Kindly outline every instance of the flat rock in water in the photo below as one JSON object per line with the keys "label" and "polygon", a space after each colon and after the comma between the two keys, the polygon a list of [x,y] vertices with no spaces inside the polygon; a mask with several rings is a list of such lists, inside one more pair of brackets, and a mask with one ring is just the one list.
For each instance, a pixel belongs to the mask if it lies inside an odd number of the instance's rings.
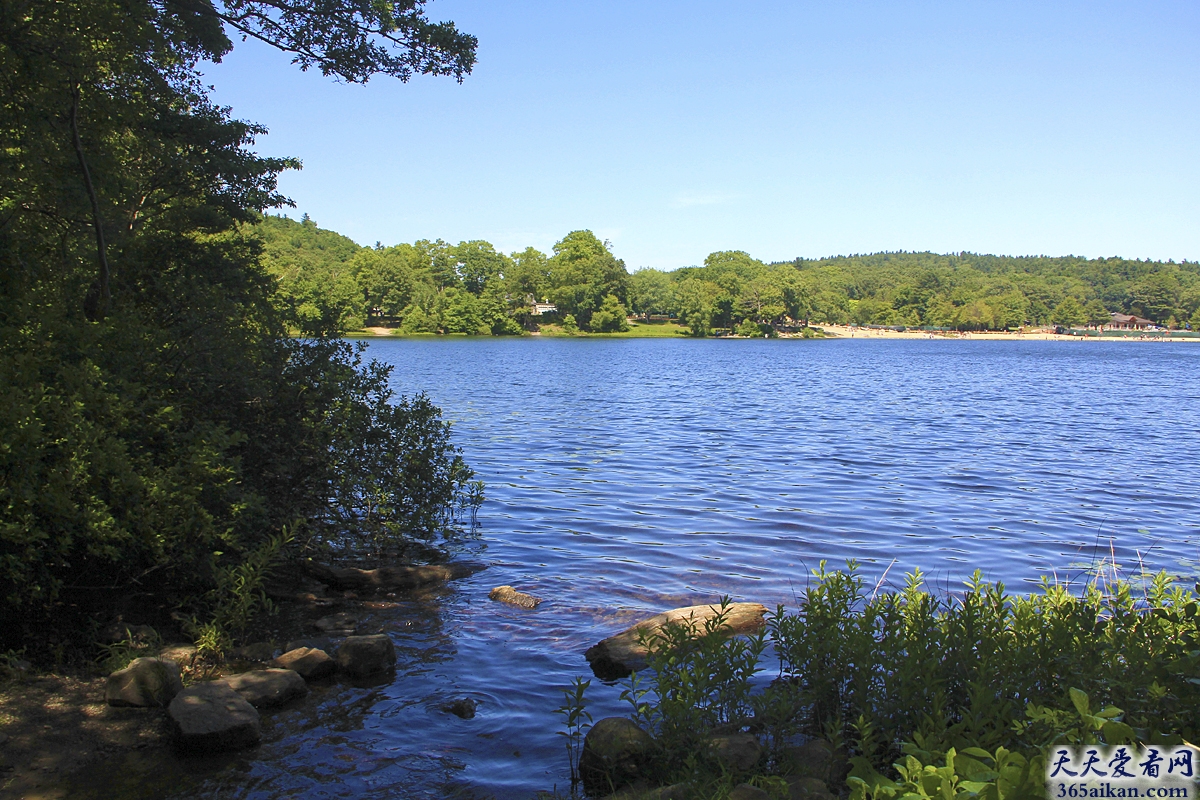
{"label": "flat rock in water", "polygon": [[213,682],[226,685],[253,706],[259,708],[280,705],[308,693],[308,687],[303,678],[293,669],[272,668],[263,670],[255,670],[230,676]]}
{"label": "flat rock in water", "polygon": [[336,589],[343,590],[368,589],[409,589],[441,583],[469,576],[486,568],[486,565],[468,562],[457,562],[441,565],[430,565],[385,567],[369,570],[346,567],[332,567],[307,560],[303,566],[309,575]]}
{"label": "flat rock in water", "polygon": [[273,663],[280,668],[292,670],[299,674],[305,681],[321,679],[334,674],[337,670],[337,662],[322,649],[310,647],[300,647],[291,650],[278,657]]}
{"label": "flat rock in water", "polygon": [[229,686],[218,683],[205,683],[193,686],[177,694],[168,707],[168,713],[174,728],[178,746],[186,752],[217,752],[238,749],[256,744],[261,737],[259,712]]}
{"label": "flat rock in water", "polygon": [[334,651],[333,640],[329,637],[315,637],[288,641],[282,649],[286,653],[299,648],[312,648],[324,651],[329,654]]}
{"label": "flat rock in water", "polygon": [[107,703],[112,706],[165,707],[183,689],[179,665],[172,660],[145,657],[133,660],[126,668],[113,672],[105,682],[105,695]]}
{"label": "flat rock in water", "polygon": [[541,599],[525,593],[517,591],[513,586],[503,585],[493,588],[489,593],[489,598],[496,601],[528,609],[536,608],[542,601]]}
{"label": "flat rock in water", "polygon": [[[603,640],[586,651],[585,656],[597,677],[604,681],[622,678],[646,666],[647,648],[639,642],[640,634],[652,640],[655,634],[668,624],[692,625],[696,636],[703,634],[706,622],[721,613],[721,604],[692,606],[670,610],[643,621],[616,635]],[[725,607],[725,619],[720,632],[730,636],[757,631],[764,626],[765,605],[757,603],[732,603]]]}
{"label": "flat rock in water", "polygon": [[345,631],[353,634],[357,629],[358,625],[358,620],[351,614],[344,612],[340,612],[332,615],[325,616],[313,623],[318,630],[328,633],[338,631]]}
{"label": "flat rock in water", "polygon": [[396,657],[394,646],[389,637],[384,634],[348,637],[338,649],[337,660],[339,668],[350,675],[361,677],[389,670],[395,667]]}

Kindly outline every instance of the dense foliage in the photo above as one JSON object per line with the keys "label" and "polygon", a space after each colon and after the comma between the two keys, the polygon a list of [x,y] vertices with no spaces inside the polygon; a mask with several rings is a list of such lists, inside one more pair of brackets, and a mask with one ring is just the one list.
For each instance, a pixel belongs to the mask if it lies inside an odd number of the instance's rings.
{"label": "dense foliage", "polygon": [[[923,775],[937,782],[979,781],[968,794],[953,790],[946,797],[1044,797],[1043,748],[1066,743],[1173,744],[1196,741],[1200,730],[1200,622],[1196,595],[1161,574],[1132,584],[1119,580],[1091,584],[1078,591],[1046,582],[1031,595],[1012,595],[975,575],[960,593],[939,597],[925,590],[920,573],[911,574],[901,591],[870,591],[852,563],[847,571],[827,572],[823,563],[792,614],[779,609],[759,636],[727,639],[717,617],[699,629],[670,625],[653,638],[646,676],[634,674],[624,692],[636,721],[653,734],[661,752],[655,764],[662,784],[688,780],[696,789],[694,797],[716,797],[741,780],[788,774],[794,767],[789,746],[808,736],[831,742],[841,764],[832,788],[848,777],[853,797],[894,798],[918,789]],[[705,743],[714,732],[752,731],[763,745],[762,758],[750,773],[733,774],[706,755]],[[769,642],[779,661],[779,675],[767,686],[755,678]],[[582,683],[567,697],[576,733],[584,729]]]}
{"label": "dense foliage", "polygon": [[[229,51],[224,23],[295,53],[299,62],[354,81],[378,71],[405,77],[413,71],[462,75],[473,59],[474,40],[423,20],[420,2],[222,0],[0,0],[0,650],[25,647],[31,656],[64,655],[118,612],[145,619],[181,608],[186,614],[242,616],[254,598],[231,601],[222,588],[245,585],[286,542],[344,540],[348,531],[430,531],[471,476],[447,438],[448,429],[424,397],[393,404],[385,371],[339,340],[292,340],[274,303],[275,281],[261,265],[261,245],[242,228],[285,200],[276,192],[276,174],[295,162],[258,156],[249,149],[261,128],[232,118],[208,99],[195,65]],[[382,457],[388,447],[405,454],[398,464]]]}
{"label": "dense foliage", "polygon": [[[625,315],[675,318],[700,337],[720,328],[746,335],[767,335],[779,327],[820,323],[928,327],[967,330],[1004,330],[1030,325],[1080,326],[1107,324],[1115,311],[1147,318],[1165,327],[1200,329],[1200,264],[1103,259],[986,256],[970,254],[890,253],[766,264],[738,250],[710,253],[702,266],[666,271],[643,269],[631,273],[588,230],[569,233],[548,256],[532,248],[506,256],[484,240],[453,244],[425,240],[389,247],[365,248],[304,218],[268,217],[258,228],[293,326],[308,332],[328,332],[372,325],[394,326],[407,333],[517,334],[546,322],[565,323],[567,315],[586,331],[607,332],[625,329]],[[534,302],[555,303],[558,312],[546,315],[530,313]]]}

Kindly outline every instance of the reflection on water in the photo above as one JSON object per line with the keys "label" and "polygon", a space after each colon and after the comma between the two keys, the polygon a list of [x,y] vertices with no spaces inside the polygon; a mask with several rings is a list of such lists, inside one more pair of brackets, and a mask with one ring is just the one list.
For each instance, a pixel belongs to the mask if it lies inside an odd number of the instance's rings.
{"label": "reflection on water", "polygon": [[[582,650],[599,639],[661,609],[720,598],[790,604],[820,560],[858,559],[872,582],[886,571],[889,584],[919,565],[934,586],[952,591],[974,568],[1018,588],[1045,572],[1071,580],[1111,552],[1126,575],[1159,568],[1195,573],[1200,539],[1200,413],[1193,398],[1200,376],[1200,345],[1054,342],[523,340],[422,339],[372,342],[371,355],[396,365],[393,384],[399,392],[427,391],[456,424],[456,437],[489,489],[478,538],[464,549],[490,569],[423,598],[375,614],[372,624],[393,634],[400,658],[395,680],[376,687],[330,684],[294,708],[266,715],[264,744],[254,752],[212,762],[149,761],[141,796],[282,798],[289,797],[525,797],[568,781],[556,709],[571,678],[587,672]],[[534,612],[491,603],[486,592],[503,583],[546,599]],[[623,712],[615,688],[594,682],[589,694],[594,717]],[[439,707],[462,696],[479,702],[476,718],[462,721]]]}

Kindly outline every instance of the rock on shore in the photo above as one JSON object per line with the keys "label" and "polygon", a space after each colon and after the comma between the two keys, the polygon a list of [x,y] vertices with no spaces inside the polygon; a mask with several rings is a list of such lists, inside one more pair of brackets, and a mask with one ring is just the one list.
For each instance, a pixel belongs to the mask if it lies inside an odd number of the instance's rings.
{"label": "rock on shore", "polygon": [[312,647],[300,647],[291,650],[281,655],[273,662],[276,666],[286,669],[293,670],[301,676],[305,681],[321,679],[333,675],[337,670],[337,662],[331,657],[324,650]]}
{"label": "rock on shore", "polygon": [[[692,606],[670,610],[643,621],[616,635],[603,640],[586,651],[585,656],[597,677],[604,681],[626,677],[632,672],[645,667],[648,650],[640,641],[640,634],[650,639],[667,624],[693,624],[696,636],[702,634],[707,621],[717,616],[721,611],[720,604]],[[757,631],[763,627],[766,607],[758,603],[732,603],[725,607],[725,619],[720,631],[730,636]]]}
{"label": "rock on shore", "polygon": [[223,684],[232,689],[255,708],[261,708],[285,704],[291,700],[306,695],[309,691],[304,679],[294,670],[279,668],[271,668],[263,670],[255,670],[226,677],[214,682]]}
{"label": "rock on shore", "polygon": [[143,657],[135,659],[126,667],[111,674],[105,683],[105,697],[108,704],[113,706],[158,707],[166,706],[183,689],[180,667],[176,662],[165,659]]}
{"label": "rock on shore", "polygon": [[261,736],[259,712],[229,686],[219,683],[203,683],[191,687],[179,693],[169,704],[168,713],[174,728],[178,747],[185,752],[215,752],[240,749],[257,743]]}

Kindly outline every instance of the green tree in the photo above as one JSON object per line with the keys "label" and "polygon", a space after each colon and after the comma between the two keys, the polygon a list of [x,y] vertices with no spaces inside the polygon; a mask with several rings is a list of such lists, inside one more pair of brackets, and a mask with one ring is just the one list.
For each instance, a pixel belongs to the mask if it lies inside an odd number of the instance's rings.
{"label": "green tree", "polygon": [[672,284],[670,275],[659,270],[644,268],[633,272],[629,278],[629,292],[631,307],[633,311],[643,316],[669,314],[672,301]]}
{"label": "green tree", "polygon": [[1084,309],[1085,321],[1087,325],[1097,327],[1111,323],[1111,315],[1100,300],[1094,299],[1087,303]]}
{"label": "green tree", "polygon": [[710,335],[712,331],[712,321],[716,311],[715,301],[723,294],[720,286],[692,277],[682,279],[676,288],[675,296],[677,313],[692,335],[702,337]]}
{"label": "green tree", "polygon": [[1084,308],[1074,296],[1067,296],[1054,309],[1051,319],[1054,324],[1069,327],[1077,327],[1084,324],[1088,316]]}
{"label": "green tree", "polygon": [[[222,604],[220,576],[255,567],[284,540],[283,528],[302,518],[314,545],[377,523],[426,535],[440,522],[470,475],[448,440],[448,429],[427,401],[393,402],[386,371],[340,340],[291,340],[273,289],[284,280],[262,263],[273,242],[249,226],[289,227],[304,241],[327,241],[311,222],[274,223],[259,214],[287,202],[276,190],[277,173],[298,163],[255,155],[252,143],[263,128],[233,119],[207,97],[198,63],[221,58],[232,46],[222,26],[284,48],[300,63],[354,82],[379,71],[404,78],[415,72],[465,74],[473,63],[474,40],[423,18],[421,3],[313,2],[106,0],[0,0],[0,409],[0,650],[28,646],[40,655],[84,645],[88,629],[108,618],[117,599],[133,590],[157,594],[167,606],[203,615]],[[361,454],[375,443],[402,448],[406,457],[372,485],[390,498],[388,513],[363,519]],[[319,333],[345,325],[345,319],[311,298]],[[354,271],[344,268],[333,293],[355,285]]]}
{"label": "green tree", "polygon": [[597,239],[591,231],[582,230],[570,233],[554,246],[554,254],[549,261],[549,295],[561,313],[573,315],[580,326],[588,327],[593,313],[598,310],[605,296],[612,295],[623,305],[627,299],[628,275],[623,262],[613,256],[606,244]]}
{"label": "green tree", "polygon": [[591,321],[591,330],[598,332],[619,332],[628,331],[630,327],[627,321],[627,313],[625,308],[614,295],[606,295],[601,303],[600,307],[593,315]]}

